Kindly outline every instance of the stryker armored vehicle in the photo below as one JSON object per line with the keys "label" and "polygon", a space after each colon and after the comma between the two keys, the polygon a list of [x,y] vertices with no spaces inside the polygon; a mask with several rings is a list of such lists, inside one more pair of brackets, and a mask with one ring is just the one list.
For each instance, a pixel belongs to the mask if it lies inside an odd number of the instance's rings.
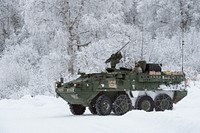
{"label": "stryker armored vehicle", "polygon": [[116,115],[122,115],[133,109],[143,110],[148,112],[153,110],[157,111],[172,110],[173,108],[173,103],[177,103],[187,95],[186,82],[185,74],[182,71],[180,72],[162,71],[161,64],[152,64],[142,60],[136,63],[134,69],[122,68],[116,69],[115,67],[116,65],[122,57],[120,50],[111,56],[105,63],[111,63],[111,68],[107,68],[105,72],[87,74],[83,73],[79,73],[80,77],[72,81],[63,84],[63,77],[60,81],[56,82],[56,94],[63,99],[68,102],[72,114],[76,115],[80,115],[84,114],[87,106],[92,114],[103,115],[108,115],[112,112]]}

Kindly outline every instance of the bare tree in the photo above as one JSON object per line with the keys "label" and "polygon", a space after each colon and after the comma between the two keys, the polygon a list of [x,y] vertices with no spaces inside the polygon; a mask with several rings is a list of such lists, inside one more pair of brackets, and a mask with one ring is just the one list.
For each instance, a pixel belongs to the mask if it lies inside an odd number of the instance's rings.
{"label": "bare tree", "polygon": [[61,23],[64,27],[64,28],[67,32],[67,38],[66,36],[67,42],[66,40],[67,44],[67,53],[70,57],[69,61],[68,62],[68,72],[73,75],[74,73],[74,64],[76,57],[76,53],[81,50],[79,49],[82,47],[88,46],[91,42],[90,40],[86,42],[83,42],[82,37],[85,33],[86,34],[90,32],[89,30],[83,31],[79,29],[81,29],[80,26],[81,21],[80,20],[84,13],[83,14],[84,8],[83,10],[85,0],[75,1],[71,0],[58,0],[55,5],[51,3],[47,3],[52,6],[49,8],[53,10],[56,15],[58,17],[56,17],[52,19],[44,19],[44,21],[57,21]]}

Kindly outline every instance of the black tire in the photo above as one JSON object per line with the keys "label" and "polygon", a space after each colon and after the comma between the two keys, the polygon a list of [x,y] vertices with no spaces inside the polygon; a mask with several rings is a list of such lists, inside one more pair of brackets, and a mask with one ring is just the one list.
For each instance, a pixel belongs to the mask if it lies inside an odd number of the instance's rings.
{"label": "black tire", "polygon": [[130,99],[127,95],[123,94],[119,95],[116,99],[113,104],[113,112],[117,115],[123,115],[132,109],[132,104]]}
{"label": "black tire", "polygon": [[69,107],[70,105],[70,111],[71,111],[73,115],[80,115],[84,114],[84,113],[86,109],[87,108],[81,105],[70,104]]}
{"label": "black tire", "polygon": [[89,107],[90,112],[94,115],[98,114],[97,113],[95,105],[91,104]]}
{"label": "black tire", "polygon": [[155,97],[154,104],[156,112],[157,111],[172,110],[173,108],[173,102],[170,96],[166,94],[159,94],[159,95]]}
{"label": "black tire", "polygon": [[153,100],[150,96],[146,95],[142,95],[144,96],[139,96],[136,101],[135,105],[136,109],[141,110],[147,111],[148,112],[153,111],[154,107],[154,101]]}
{"label": "black tire", "polygon": [[109,115],[111,113],[112,105],[111,99],[107,96],[106,95],[103,95],[99,96],[99,97],[96,101],[96,106],[95,104],[96,111],[98,115],[104,115],[102,116],[106,115]]}

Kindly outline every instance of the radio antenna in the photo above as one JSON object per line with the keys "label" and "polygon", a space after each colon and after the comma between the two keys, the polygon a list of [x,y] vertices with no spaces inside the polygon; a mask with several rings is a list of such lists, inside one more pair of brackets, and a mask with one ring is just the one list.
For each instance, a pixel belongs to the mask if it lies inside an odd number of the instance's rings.
{"label": "radio antenna", "polygon": [[183,63],[184,59],[183,50],[184,45],[184,41],[183,37],[184,39],[184,34],[182,30],[182,39],[181,50],[181,54],[182,66],[182,73],[183,71]]}
{"label": "radio antenna", "polygon": [[142,31],[141,29],[142,33],[142,40],[141,53],[141,60],[143,60],[143,25],[142,27]]}

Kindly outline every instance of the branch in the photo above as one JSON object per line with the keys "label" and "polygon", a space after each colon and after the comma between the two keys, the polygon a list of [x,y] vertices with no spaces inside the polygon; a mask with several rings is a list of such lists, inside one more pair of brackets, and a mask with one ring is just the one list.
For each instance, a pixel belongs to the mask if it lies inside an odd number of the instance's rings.
{"label": "branch", "polygon": [[80,6],[79,11],[77,15],[72,22],[72,24],[70,26],[71,30],[72,28],[77,21],[79,16],[82,14],[80,13],[83,7],[84,3],[82,0],[81,7]]}
{"label": "branch", "polygon": [[84,47],[89,45],[91,42],[92,41],[85,43],[86,44],[78,45],[77,46],[79,51],[80,47]]}
{"label": "branch", "polygon": [[80,32],[78,35],[84,34],[90,32],[88,31],[83,31],[85,32]]}
{"label": "branch", "polygon": [[[54,22],[57,20],[49,19],[42,19],[46,22],[51,22],[49,21]],[[66,23],[66,22],[60,20],[56,22],[60,22],[64,24]]]}
{"label": "branch", "polygon": [[[58,10],[59,12],[58,11],[58,16],[61,14],[63,14],[65,19],[67,18],[66,14],[71,10],[69,9],[67,9],[67,12],[65,12],[59,7],[55,5],[48,2],[47,4],[51,5],[50,9],[51,8],[54,8]],[[67,24],[68,26],[69,22],[67,22],[59,21],[63,23],[63,24]],[[68,17],[70,17],[69,15]],[[68,4],[68,3],[67,2],[67,4]]]}
{"label": "branch", "polygon": [[168,24],[168,22],[162,21],[160,21],[161,23]]}

